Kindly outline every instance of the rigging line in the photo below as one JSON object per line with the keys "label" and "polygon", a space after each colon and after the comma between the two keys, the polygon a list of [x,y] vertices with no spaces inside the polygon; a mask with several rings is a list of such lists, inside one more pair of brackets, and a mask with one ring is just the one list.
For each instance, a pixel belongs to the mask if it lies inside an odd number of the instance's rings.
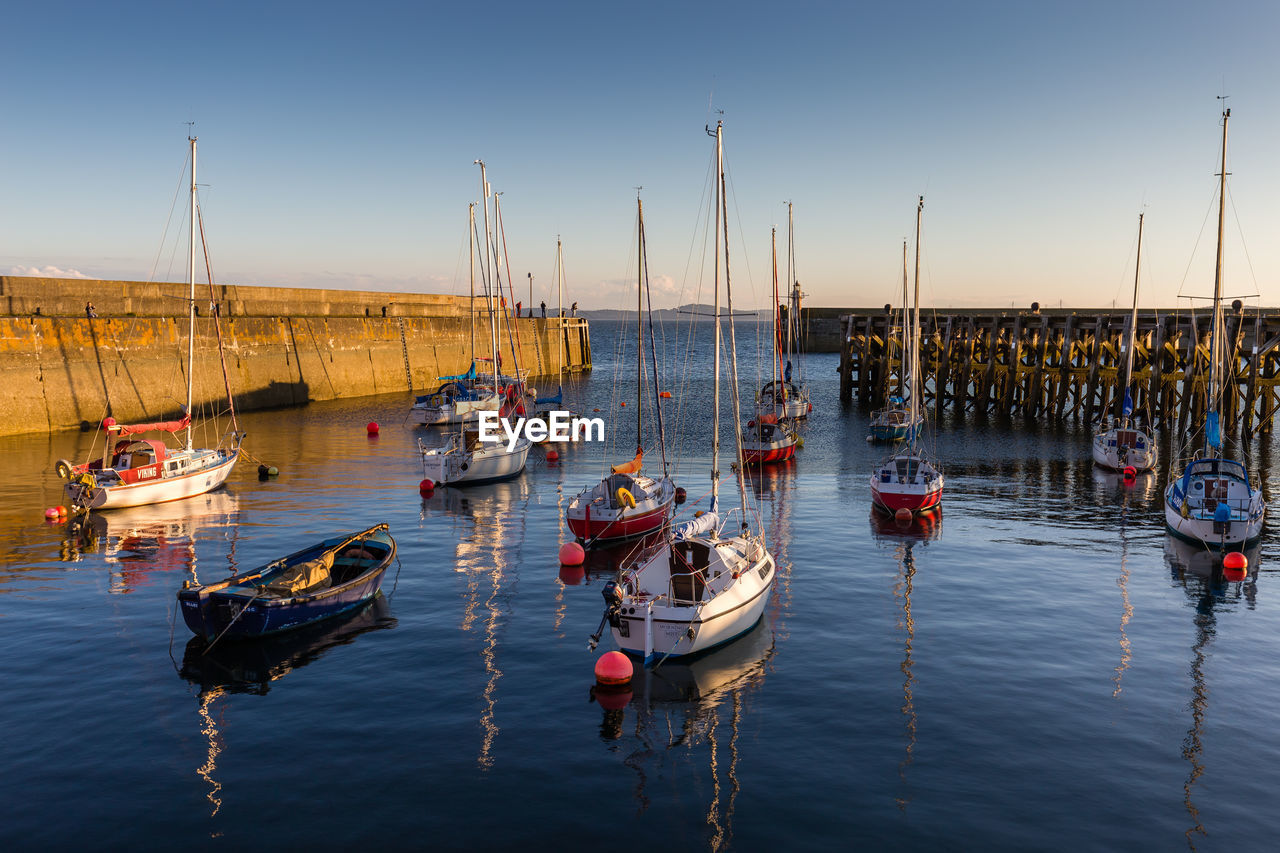
{"label": "rigging line", "polygon": [[1242,249],[1245,255],[1247,265],[1249,268],[1255,290],[1259,290],[1257,280],[1248,248],[1244,238],[1244,232],[1240,222],[1238,212],[1234,204],[1234,195],[1229,192],[1228,198],[1237,227],[1237,232],[1239,236]]}
{"label": "rigging line", "polygon": [[158,248],[156,257],[147,280],[149,282],[153,281],[166,240],[176,203],[184,185],[184,181],[187,171],[187,165],[190,161],[190,151],[188,147],[184,159],[184,163],[179,175],[178,186],[176,187],[169,214],[162,232],[162,237]]}
{"label": "rigging line", "polygon": [[1189,275],[1192,264],[1199,245],[1203,236],[1206,225],[1213,210],[1214,202],[1218,197],[1217,182],[1215,182],[1215,189],[1211,195],[1208,207],[1198,235],[1191,252],[1186,269],[1176,294],[1176,298],[1190,298],[1182,295],[1183,288]]}

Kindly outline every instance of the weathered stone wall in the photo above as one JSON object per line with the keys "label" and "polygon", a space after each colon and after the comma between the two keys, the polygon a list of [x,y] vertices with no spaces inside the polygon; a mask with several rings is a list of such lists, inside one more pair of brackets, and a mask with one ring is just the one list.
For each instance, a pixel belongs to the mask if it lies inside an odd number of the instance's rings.
{"label": "weathered stone wall", "polygon": [[[0,317],[0,435],[75,428],[110,415],[125,423],[175,415],[186,396],[187,324],[184,285],[134,285],[129,283],[0,278],[1,295],[32,309],[21,316]],[[414,390],[421,394],[438,386],[437,376],[466,372],[470,362],[471,331],[465,298],[242,287],[239,299],[220,304],[218,320],[230,383],[237,406],[246,409],[298,404],[310,401]],[[559,374],[557,334],[565,336],[565,370],[572,372],[590,368],[590,341],[585,319],[519,319],[520,364],[536,379]],[[224,406],[226,398],[215,325],[207,303],[197,324],[194,395],[197,406]],[[488,349],[488,316],[476,315],[476,340],[482,357]],[[137,310],[129,317],[109,310],[109,297]],[[287,307],[292,311],[272,316],[254,315],[266,306]],[[84,303],[92,301],[100,316],[92,320],[85,315]],[[510,344],[504,345],[504,366],[510,366]],[[381,305],[393,306],[386,319],[381,316]],[[168,305],[168,314],[148,314]]]}

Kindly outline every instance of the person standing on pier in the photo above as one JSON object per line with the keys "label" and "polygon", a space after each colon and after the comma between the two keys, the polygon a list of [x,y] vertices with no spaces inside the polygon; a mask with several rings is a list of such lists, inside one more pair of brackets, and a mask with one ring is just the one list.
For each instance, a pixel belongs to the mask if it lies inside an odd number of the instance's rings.
{"label": "person standing on pier", "polygon": [[545,300],[541,302],[541,315],[544,320],[546,316],[546,304]]}

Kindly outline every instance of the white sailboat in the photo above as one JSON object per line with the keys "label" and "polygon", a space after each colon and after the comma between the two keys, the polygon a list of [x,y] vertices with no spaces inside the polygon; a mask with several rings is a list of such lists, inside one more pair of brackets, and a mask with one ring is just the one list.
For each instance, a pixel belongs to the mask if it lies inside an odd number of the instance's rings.
{"label": "white sailboat", "polygon": [[[1092,453],[1095,463],[1106,468],[1136,473],[1154,469],[1157,460],[1155,441],[1149,430],[1141,428],[1132,417],[1134,408],[1131,392],[1136,334],[1139,279],[1144,214],[1140,213],[1135,271],[1133,306],[1125,342],[1126,358],[1123,380],[1122,416],[1119,420],[1109,417],[1099,425],[1093,439]],[[1157,354],[1153,359],[1153,370],[1159,370]]]}
{"label": "white sailboat", "polygon": [[[928,459],[919,440],[919,427],[912,431],[903,447],[892,455],[872,473],[870,480],[873,505],[893,514],[927,512],[940,504],[945,479],[938,467]],[[910,327],[904,352],[907,367],[908,423],[922,424],[919,355],[919,287],[920,233],[923,199],[921,195],[917,209],[914,295]],[[906,278],[906,246],[904,242],[904,290]]]}
{"label": "white sailboat", "polygon": [[[774,228],[771,237],[774,303],[772,337],[771,380],[765,384],[757,397],[754,417],[748,421],[744,445],[744,460],[747,465],[759,465],[784,462],[793,458],[798,444],[797,437],[788,421],[801,415],[795,413],[804,408],[797,405],[800,397],[796,388],[780,376],[784,372],[782,368],[782,349],[779,344],[781,333],[777,269],[776,232]],[[790,361],[788,357],[786,373],[790,372]]]}
{"label": "white sailboat", "polygon": [[[230,474],[238,458],[242,435],[236,430],[233,413],[231,432],[223,439],[226,443],[213,448],[193,447],[192,414],[196,304],[195,299],[195,259],[197,240],[196,138],[189,137],[191,164],[189,253],[188,342],[186,403],[180,420],[127,425],[118,423],[110,417],[103,422],[107,434],[102,458],[79,465],[60,459],[56,465],[56,472],[68,481],[64,486],[67,501],[75,511],[140,506],[168,502],[203,494],[221,486]],[[148,432],[167,432],[174,434],[186,430],[184,446],[169,448],[162,439],[134,438]]]}
{"label": "white sailboat", "polygon": [[[428,447],[419,439],[419,450],[422,458],[423,476],[438,485],[471,485],[509,479],[523,472],[532,443],[522,435],[511,444],[501,436],[489,441],[481,440],[479,428],[465,423],[460,430],[449,434],[443,445]],[[497,326],[498,299],[495,295],[500,292],[497,248],[492,239],[488,211],[489,186],[485,176],[485,163],[476,161],[481,168],[481,179],[484,204],[485,235],[484,276],[486,303],[489,312],[492,365],[500,365]],[[523,410],[523,387],[518,381],[509,383],[504,389],[501,384],[503,378],[496,368],[492,375],[490,389],[495,397],[503,398],[497,414],[504,419]],[[493,267],[489,267],[491,246],[493,250]],[[471,217],[474,224],[474,204]]]}
{"label": "white sailboat", "polygon": [[590,641],[593,649],[607,623],[617,644],[625,653],[642,658],[645,666],[706,651],[747,633],[760,618],[776,578],[776,565],[758,525],[753,533],[743,477],[743,440],[739,418],[733,417],[737,464],[734,469],[741,501],[739,531],[736,535],[721,535],[731,512],[722,520],[719,511],[719,457],[721,329],[720,318],[720,285],[722,256],[728,316],[732,412],[740,412],[728,253],[727,208],[723,162],[722,125],[718,123],[714,134],[716,141],[716,238],[714,285],[714,411],[712,429],[711,510],[677,527],[643,552],[602,589],[607,606],[600,627]]}
{"label": "white sailboat", "polygon": [[1223,383],[1222,373],[1225,351],[1222,305],[1223,277],[1223,235],[1225,214],[1227,125],[1230,113],[1228,109],[1223,112],[1218,234],[1211,332],[1209,352],[1210,374],[1203,444],[1188,461],[1181,476],[1171,482],[1165,492],[1166,527],[1172,535],[1214,550],[1234,550],[1249,546],[1260,537],[1267,508],[1260,489],[1243,463],[1224,455],[1220,411]]}

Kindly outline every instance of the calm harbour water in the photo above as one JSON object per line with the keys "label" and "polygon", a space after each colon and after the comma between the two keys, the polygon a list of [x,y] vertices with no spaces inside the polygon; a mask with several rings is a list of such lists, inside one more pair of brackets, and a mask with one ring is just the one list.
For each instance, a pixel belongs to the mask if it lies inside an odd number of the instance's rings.
{"label": "calm harbour water", "polygon": [[[798,460],[750,479],[781,572],[763,622],[726,650],[646,674],[620,702],[595,702],[588,636],[599,623],[610,555],[594,554],[585,572],[558,567],[565,504],[634,446],[634,357],[617,353],[618,325],[593,323],[595,373],[565,387],[572,408],[608,417],[612,449],[579,444],[550,466],[538,447],[518,481],[418,497],[417,439],[438,433],[401,425],[409,400],[399,394],[242,415],[249,452],[283,472],[265,483],[243,462],[222,491],[186,502],[101,515],[80,532],[42,521],[43,508],[62,501],[53,461],[87,456],[92,433],[0,439],[7,474],[0,484],[0,632],[5,645],[0,723],[0,842],[5,847],[131,847],[140,842],[224,849],[310,846],[475,849],[538,846],[742,850],[851,847],[1027,849],[1257,849],[1280,834],[1280,817],[1264,803],[1280,783],[1280,734],[1275,733],[1280,611],[1273,521],[1244,582],[1224,583],[1166,540],[1159,501],[1169,464],[1130,488],[1092,468],[1085,427],[944,418],[935,443],[949,478],[940,522],[905,530],[871,513],[867,477],[885,449],[865,443],[867,412],[837,403],[836,355],[807,359],[815,409]],[[380,601],[353,616],[263,643],[193,653],[173,600],[183,581],[247,569],[325,536],[386,520],[401,549]],[[709,345],[703,336],[689,357],[673,332],[664,358],[673,368],[672,444],[682,461],[675,479],[697,498],[708,490]],[[757,331],[740,327],[743,388],[757,385]],[[1277,483],[1269,446],[1259,456],[1269,495]],[[365,437],[366,421],[382,423],[380,438]],[[721,499],[737,501],[731,479]]]}

